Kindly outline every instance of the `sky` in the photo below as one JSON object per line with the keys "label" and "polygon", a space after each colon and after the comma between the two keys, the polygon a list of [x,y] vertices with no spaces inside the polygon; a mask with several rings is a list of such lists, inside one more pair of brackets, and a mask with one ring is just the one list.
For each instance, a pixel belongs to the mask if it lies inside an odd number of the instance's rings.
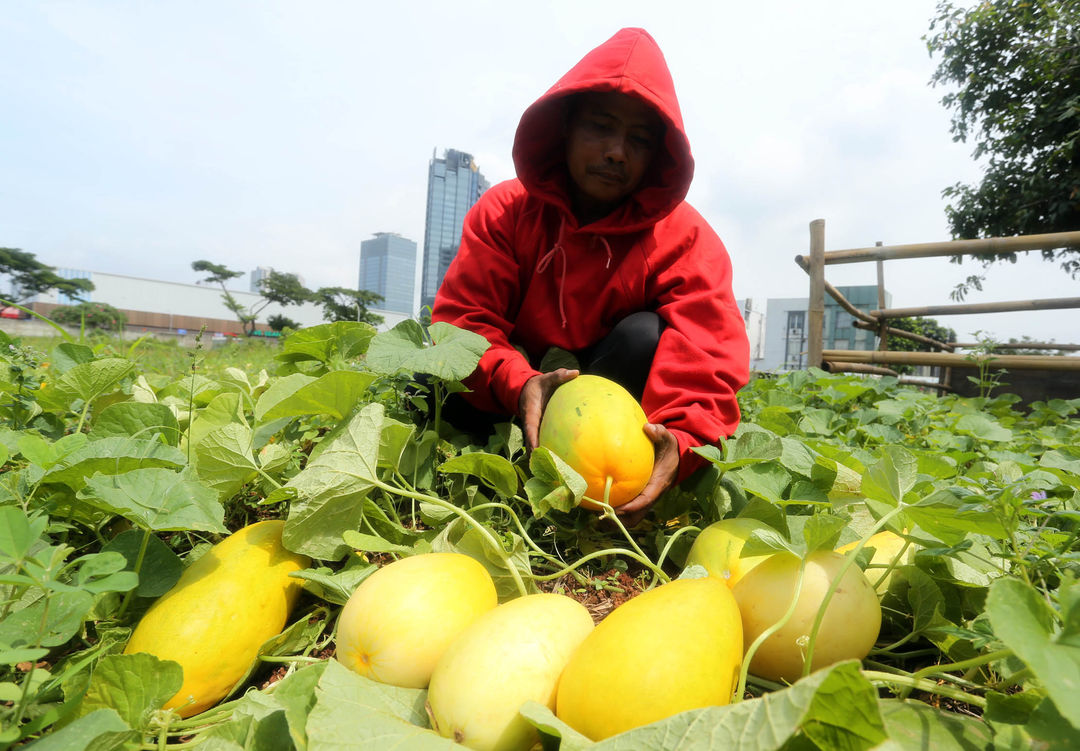
{"label": "sky", "polygon": [[[808,280],[793,258],[808,251],[810,221],[824,219],[827,250],[949,240],[943,188],[980,179],[971,144],[953,142],[942,90],[929,84],[937,63],[924,44],[938,0],[776,0],[772,2],[599,0],[408,2],[165,0],[159,2],[16,0],[0,8],[0,246],[28,250],[48,265],[195,283],[191,263],[204,258],[245,273],[259,265],[300,274],[308,286],[356,286],[360,243],[377,232],[398,232],[422,247],[428,163],[448,147],[471,153],[491,184],[514,177],[510,153],[516,125],[523,110],[579,59],[622,27],[641,26],[656,38],[671,69],[697,168],[688,199],[719,233],[733,259],[735,297],[751,297],[763,312],[767,298],[807,296]],[[966,341],[979,336],[1077,343],[1080,313],[1073,311],[937,317]],[[1034,252],[1015,263],[990,266],[983,291],[970,294],[966,302],[1078,296],[1079,283]],[[982,265],[935,259],[886,262],[885,280],[894,308],[948,303],[950,290]],[[827,267],[826,279],[836,285],[876,283],[874,263]]]}

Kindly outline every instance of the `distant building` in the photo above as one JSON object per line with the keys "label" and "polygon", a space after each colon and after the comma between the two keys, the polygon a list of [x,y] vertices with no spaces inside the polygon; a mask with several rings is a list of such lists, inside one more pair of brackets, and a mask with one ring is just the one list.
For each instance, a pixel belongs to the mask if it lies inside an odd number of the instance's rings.
{"label": "distant building", "polygon": [[[105,303],[126,313],[128,330],[165,333],[197,332],[204,327],[208,336],[214,334],[238,335],[243,333],[242,326],[224,304],[220,287],[216,285],[199,285],[141,278],[93,271],[58,269],[56,273],[63,278],[88,278],[96,287],[86,297],[87,301]],[[281,314],[305,327],[324,323],[322,308],[310,302],[297,306],[282,306],[272,303],[260,312],[255,330],[265,334],[269,327],[266,322],[272,315]],[[29,308],[47,317],[56,306],[64,303],[56,289],[37,295],[30,303]],[[262,295],[240,290],[229,290],[234,299],[247,309],[263,300]],[[386,321],[377,328],[384,331],[409,316],[372,308],[371,312],[383,315]]]}
{"label": "distant building", "polygon": [[459,247],[465,214],[490,185],[479,171],[472,155],[449,148],[444,153],[444,157],[440,159],[433,156],[429,164],[428,187],[420,307],[432,306],[437,289]]}
{"label": "distant building", "polygon": [[765,335],[765,324],[766,318],[765,313],[757,308],[753,298],[735,300],[743,316],[750,347],[750,363],[752,368],[756,369],[758,364],[764,359]]}
{"label": "distant building", "polygon": [[[769,371],[797,370],[807,367],[808,331],[807,327],[809,300],[805,298],[771,298],[766,302],[764,356],[755,366],[756,370]],[[826,295],[824,312],[823,349],[845,349],[872,350],[876,348],[875,332],[854,328],[852,315],[839,306],[830,296]],[[868,312],[879,308],[876,285],[838,287],[838,291],[859,310]],[[891,295],[885,292],[886,308],[891,304]]]}
{"label": "distant building", "polygon": [[378,307],[386,311],[396,312],[409,316],[416,311],[414,299],[417,243],[395,233],[379,232],[374,237],[361,243],[358,289],[373,292],[382,296],[383,300]]}
{"label": "distant building", "polygon": [[259,285],[262,280],[270,275],[275,270],[271,267],[265,267],[259,266],[250,272],[249,279],[249,291],[256,294],[260,293],[260,289]]}
{"label": "distant building", "polygon": [[[272,267],[265,267],[259,266],[250,272],[249,277],[249,291],[256,294],[261,294],[260,282],[270,276],[276,270]],[[297,282],[302,285],[304,284],[304,279],[301,275],[291,272],[285,272],[290,276],[296,278]]]}

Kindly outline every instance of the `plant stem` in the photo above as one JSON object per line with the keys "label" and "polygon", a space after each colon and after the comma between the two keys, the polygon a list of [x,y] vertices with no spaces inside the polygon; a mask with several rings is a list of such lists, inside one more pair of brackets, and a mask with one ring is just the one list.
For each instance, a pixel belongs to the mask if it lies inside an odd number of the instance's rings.
{"label": "plant stem", "polygon": [[501,544],[484,525],[477,521],[464,510],[455,505],[436,496],[421,493],[403,488],[396,488],[372,476],[364,478],[360,478],[389,493],[430,503],[453,513],[473,527],[497,554],[508,570],[520,595],[525,596],[528,591],[516,566],[510,558]]}
{"label": "plant stem", "polygon": [[962,702],[984,710],[988,704],[984,697],[941,685],[933,681],[922,679],[917,679],[911,676],[874,671],[861,670],[862,675],[872,682],[905,687],[902,698],[912,690],[919,690]]}
{"label": "plant stem", "polygon": [[832,580],[828,589],[816,614],[814,622],[810,632],[803,668],[803,677],[807,676],[811,671],[813,654],[817,637],[829,604],[844,577],[857,560],[858,553],[864,548],[870,537],[885,527],[889,521],[902,513],[903,505],[899,505],[894,509],[881,517],[871,530],[860,540],[857,546],[846,555],[846,559]]}
{"label": "plant stem", "polygon": [[795,612],[801,593],[805,572],[806,560],[802,559],[799,564],[799,568],[792,598],[787,610],[776,623],[767,628],[759,635],[745,652],[741,668],[734,702],[740,702],[744,694],[750,663],[754,655],[763,642],[773,634],[785,626]]}
{"label": "plant stem", "polygon": [[[137,556],[134,568],[136,575],[139,575],[147,550],[151,531],[148,529],[144,529],[144,533]],[[134,597],[138,585],[127,592],[116,614],[115,618],[118,620],[123,616]]]}

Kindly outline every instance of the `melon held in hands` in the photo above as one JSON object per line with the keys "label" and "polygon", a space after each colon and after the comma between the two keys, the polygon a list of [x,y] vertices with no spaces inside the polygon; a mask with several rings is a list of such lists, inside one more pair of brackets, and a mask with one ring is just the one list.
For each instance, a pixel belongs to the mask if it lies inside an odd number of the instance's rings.
{"label": "melon held in hands", "polygon": [[[583,477],[587,484],[586,497],[596,501],[605,501],[605,489],[610,484],[606,502],[616,507],[626,503],[638,495],[647,483],[652,474],[655,452],[654,445],[643,430],[648,420],[640,405],[623,387],[608,379],[592,375],[580,375],[558,386],[548,402],[539,429],[538,445],[551,450]],[[581,504],[592,509],[597,506],[586,501]]]}

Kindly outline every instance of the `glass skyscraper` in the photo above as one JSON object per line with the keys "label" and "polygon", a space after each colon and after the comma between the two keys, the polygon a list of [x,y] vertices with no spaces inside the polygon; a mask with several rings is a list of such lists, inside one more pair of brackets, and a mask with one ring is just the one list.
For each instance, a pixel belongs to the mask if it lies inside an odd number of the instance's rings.
{"label": "glass skyscraper", "polygon": [[423,267],[421,282],[421,308],[433,305],[435,295],[449,265],[459,248],[465,214],[489,185],[478,169],[472,155],[448,148],[441,159],[433,157],[429,165],[429,171]]}
{"label": "glass skyscraper", "polygon": [[384,301],[372,307],[409,316],[414,314],[414,293],[417,244],[395,233],[379,232],[372,238],[361,243],[358,289],[377,293],[383,297]]}

